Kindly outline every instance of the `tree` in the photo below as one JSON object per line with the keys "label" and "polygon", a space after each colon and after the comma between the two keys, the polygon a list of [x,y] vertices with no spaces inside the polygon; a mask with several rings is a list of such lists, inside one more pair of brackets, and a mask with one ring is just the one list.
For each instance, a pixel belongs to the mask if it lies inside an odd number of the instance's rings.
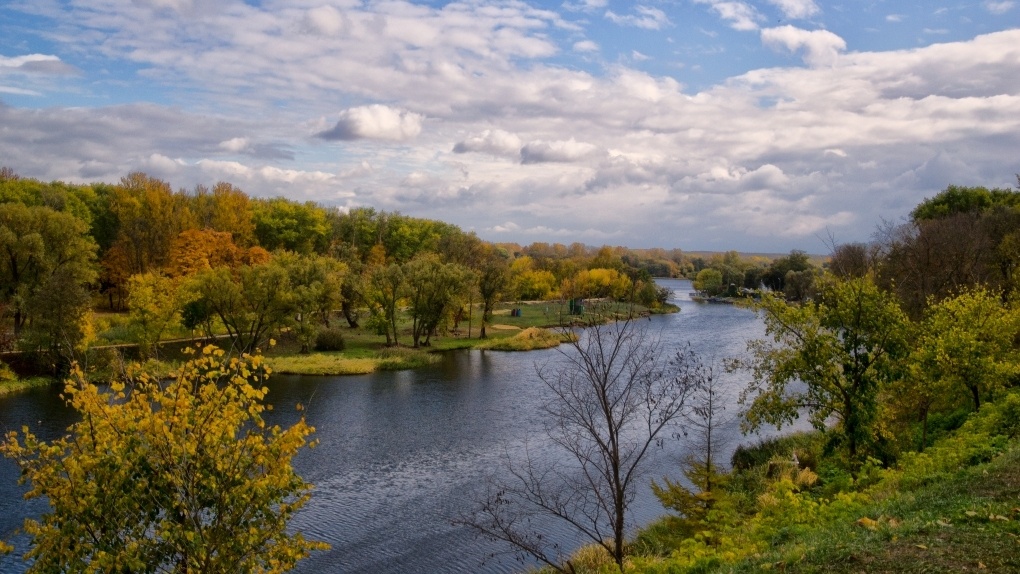
{"label": "tree", "polygon": [[699,271],[693,283],[693,288],[710,296],[718,295],[724,291],[723,280],[723,275],[719,270],[712,268],[707,268]]}
{"label": "tree", "polygon": [[477,270],[478,276],[478,289],[482,302],[482,314],[480,338],[486,338],[486,325],[491,319],[496,302],[509,289],[510,281],[509,264],[505,255],[491,244],[484,247],[482,258]]}
{"label": "tree", "polygon": [[406,288],[406,279],[400,265],[394,263],[387,266],[380,266],[373,269],[370,273],[368,280],[370,287],[368,291],[368,297],[377,328],[386,336],[387,346],[393,346],[398,344],[397,320],[398,304],[404,296]]}
{"label": "tree", "polygon": [[413,347],[428,346],[430,337],[437,329],[457,296],[468,288],[466,270],[461,266],[450,263],[443,263],[436,253],[426,253],[418,256],[402,266],[403,274],[406,281],[407,295],[412,322]]}
{"label": "tree", "polygon": [[312,202],[300,203],[280,197],[252,201],[252,216],[255,237],[260,246],[271,251],[282,249],[304,254],[326,252],[330,229],[324,209]]}
{"label": "tree", "polygon": [[329,327],[329,315],[341,304],[342,288],[347,272],[346,265],[330,257],[318,255],[304,256],[287,252],[276,255],[276,261],[287,270],[295,314],[293,320],[296,325],[296,330],[302,353],[308,353],[315,340],[321,326]]}
{"label": "tree", "polygon": [[293,297],[287,271],[281,266],[271,261],[264,264],[240,267],[233,269],[222,267],[196,275],[192,287],[205,312],[218,318],[228,332],[235,350],[240,353],[252,353],[265,343],[271,330],[284,325],[289,319],[293,310]]}
{"label": "tree", "polygon": [[735,421],[724,416],[727,397],[719,392],[723,389],[710,368],[706,368],[701,378],[703,384],[695,389],[689,401],[691,414],[686,419],[685,437],[690,447],[690,453],[682,460],[681,469],[688,482],[663,477],[661,486],[654,479],[650,487],[663,506],[679,513],[679,524],[684,530],[684,536],[693,536],[696,531],[706,535],[710,530],[705,527],[722,513],[713,513],[718,504],[731,502],[725,488],[729,475],[720,472],[716,463],[721,449],[725,447],[726,441],[719,436],[720,431]]}
{"label": "tree", "polygon": [[703,382],[704,371],[696,355],[687,347],[666,360],[657,340],[640,323],[628,322],[593,324],[562,353],[562,362],[555,370],[539,369],[539,376],[552,395],[545,409],[546,431],[551,441],[563,451],[540,461],[529,457],[521,463],[510,462],[506,478],[497,479],[489,496],[480,501],[475,511],[458,520],[486,537],[509,544],[518,554],[531,556],[558,571],[573,572],[574,568],[561,549],[538,529],[542,517],[555,520],[609,552],[622,573],[628,511],[650,453],[681,421],[688,395]]}
{"label": "tree", "polygon": [[144,373],[113,383],[107,391],[90,384],[77,369],[66,383],[64,397],[83,419],[69,427],[69,435],[46,444],[26,429],[8,433],[0,451],[21,466],[22,480],[31,484],[27,498],[46,497],[52,512],[25,522],[33,545],[24,558],[32,560],[29,572],[197,572],[201,573],[286,572],[313,550],[327,548],[325,544],[306,540],[302,534],[288,531],[288,520],[308,501],[311,487],[295,473],[291,463],[314,430],[302,418],[289,428],[269,427],[262,417],[266,388],[259,386],[269,374],[259,357],[224,358],[221,351],[210,347],[181,367],[167,383]]}
{"label": "tree", "polygon": [[172,241],[165,273],[173,277],[188,276],[210,269],[222,266],[235,266],[240,264],[245,252],[236,246],[229,232],[222,232],[209,229],[189,229],[182,232]]}
{"label": "tree", "polygon": [[969,396],[975,411],[980,409],[982,397],[1004,388],[1011,379],[1020,374],[1020,364],[1014,342],[1020,333],[1020,310],[1014,304],[1003,305],[997,294],[979,287],[963,291],[955,297],[933,304],[929,308],[918,337],[912,363],[926,382],[950,391],[963,392]]}
{"label": "tree", "polygon": [[128,281],[128,302],[130,323],[134,331],[142,357],[147,358],[151,355],[165,332],[181,322],[181,311],[186,303],[185,296],[180,287],[179,282],[158,273],[152,272],[133,276]]}
{"label": "tree", "polygon": [[57,212],[48,207],[23,205],[16,203],[1,203],[0,208],[0,301],[8,306],[12,316],[15,338],[20,337],[24,328],[32,321],[37,332],[46,331],[55,338],[52,343],[61,343],[59,335],[51,329],[76,322],[88,307],[87,287],[95,278],[94,261],[96,246],[82,221],[69,214]]}
{"label": "tree", "polygon": [[230,233],[233,240],[237,244],[246,246],[251,245],[254,239],[254,231],[253,214],[250,199],[243,191],[228,183],[220,182],[213,187],[211,193],[207,188],[200,186],[196,188],[192,200],[199,226],[217,231]]}
{"label": "tree", "polygon": [[[908,321],[891,296],[877,288],[869,278],[844,280],[829,280],[822,288],[817,301],[798,305],[790,304],[772,294],[765,294],[758,306],[769,338],[752,341],[748,343],[749,357],[743,364],[752,374],[752,380],[740,399],[746,407],[744,429],[750,431],[769,423],[780,427],[798,418],[802,410],[808,411],[813,427],[823,431],[832,430],[833,442],[844,445],[852,465],[858,463],[862,448],[872,443],[878,411],[877,397],[896,375],[897,361],[906,355],[905,327]],[[827,427],[832,416],[838,421],[834,430]]]}
{"label": "tree", "polygon": [[785,291],[785,281],[789,271],[799,272],[806,271],[812,268],[809,257],[804,251],[796,250],[792,250],[788,256],[778,258],[771,263],[768,269],[762,277],[763,284],[770,289],[776,291]]}

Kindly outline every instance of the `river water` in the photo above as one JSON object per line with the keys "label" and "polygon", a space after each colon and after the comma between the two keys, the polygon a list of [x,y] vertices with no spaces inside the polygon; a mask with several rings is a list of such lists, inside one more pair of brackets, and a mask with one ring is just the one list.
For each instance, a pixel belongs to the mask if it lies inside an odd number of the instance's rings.
{"label": "river water", "polygon": [[[318,447],[302,452],[294,462],[301,475],[315,486],[311,500],[293,520],[294,527],[333,546],[301,562],[296,573],[508,573],[525,568],[510,557],[497,555],[504,547],[490,543],[451,521],[471,506],[473,495],[490,475],[500,473],[506,453],[552,452],[544,436],[540,407],[550,396],[535,372],[543,364],[555,367],[560,351],[553,349],[523,353],[461,351],[444,354],[443,361],[433,368],[350,377],[277,376],[270,381],[270,423],[286,425],[297,419],[296,404],[303,404],[307,419],[317,430]],[[762,324],[752,311],[738,307],[690,302],[688,281],[666,280],[659,282],[673,291],[681,313],[654,317],[641,325],[662,336],[667,349],[690,343],[705,361],[717,363],[744,352],[747,340],[764,336]],[[0,399],[0,431],[17,430],[27,424],[41,439],[58,437],[73,419],[54,389],[39,389]],[[47,509],[45,501],[22,501],[23,487],[17,485],[17,468],[8,460],[0,461],[0,537],[26,544],[16,533],[26,516],[37,516]],[[683,441],[671,440],[650,459],[648,477],[678,476],[678,462],[685,452]],[[644,482],[632,508],[632,524],[644,524],[665,513]],[[725,394],[733,400],[725,413],[736,415],[735,398],[743,384],[743,376],[724,373],[717,364],[716,372]],[[0,574],[25,571],[18,553],[0,559]],[[740,436],[734,421],[725,435],[730,450],[741,442],[755,439]],[[554,529],[549,534],[571,546],[574,542],[568,532]]]}

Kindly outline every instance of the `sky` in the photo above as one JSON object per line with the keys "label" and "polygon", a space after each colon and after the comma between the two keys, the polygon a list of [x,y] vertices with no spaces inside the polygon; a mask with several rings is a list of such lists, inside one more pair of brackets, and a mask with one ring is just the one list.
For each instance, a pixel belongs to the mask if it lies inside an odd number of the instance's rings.
{"label": "sky", "polygon": [[951,184],[1014,188],[1020,168],[1020,0],[757,0],[375,1],[333,0],[4,0],[0,5],[0,163],[25,177],[73,182],[113,182],[138,170],[184,189],[226,181],[257,197],[281,196],[345,209],[364,206],[453,223],[491,242],[546,242],[781,253],[794,249],[823,254],[832,242],[868,241],[881,223],[901,221],[916,204]]}

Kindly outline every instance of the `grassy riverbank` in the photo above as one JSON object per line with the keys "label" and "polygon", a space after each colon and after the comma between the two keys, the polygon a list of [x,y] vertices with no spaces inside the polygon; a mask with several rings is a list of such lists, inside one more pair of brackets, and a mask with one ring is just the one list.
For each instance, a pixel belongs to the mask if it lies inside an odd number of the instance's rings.
{"label": "grassy riverbank", "polygon": [[[717,479],[719,485],[711,495],[700,493],[703,511],[698,517],[669,515],[641,530],[631,544],[626,573],[655,574],[785,572],[789,573],[916,572],[1020,572],[1020,393],[987,405],[923,453],[905,452],[889,469],[870,462],[852,477],[833,456],[824,455],[819,434],[799,434],[771,441],[740,451],[738,463],[747,465]],[[617,572],[608,555],[589,546],[575,555],[577,574]]]}
{"label": "grassy riverbank", "polygon": [[[584,315],[571,315],[565,301],[505,303],[498,306],[486,328],[486,338],[481,340],[481,313],[477,307],[458,324],[430,338],[428,346],[412,347],[411,321],[404,317],[398,327],[398,344],[388,346],[384,337],[365,326],[365,316],[359,328],[350,328],[340,316],[332,317],[332,326],[343,339],[343,350],[301,353],[301,346],[292,332],[285,330],[273,333],[274,345],[261,349],[269,366],[277,373],[316,375],[357,375],[383,370],[400,370],[421,368],[439,362],[438,352],[473,348],[497,351],[524,351],[554,347],[570,339],[563,330],[599,318],[606,320],[646,317],[651,314],[676,312],[680,309],[671,305],[655,310],[636,305],[617,303],[597,303]],[[109,380],[115,372],[121,372],[138,359],[138,347],[131,343],[132,337],[126,314],[105,313],[96,316],[97,337],[85,358],[90,378],[97,381]],[[194,333],[178,330],[165,334],[170,340],[157,344],[155,358],[147,360],[140,366],[151,373],[169,373],[185,359],[183,348],[207,344],[209,340],[192,338]],[[17,377],[12,374],[6,378],[0,377],[0,395],[53,382],[49,377]],[[220,333],[212,343],[227,348],[230,340]]]}

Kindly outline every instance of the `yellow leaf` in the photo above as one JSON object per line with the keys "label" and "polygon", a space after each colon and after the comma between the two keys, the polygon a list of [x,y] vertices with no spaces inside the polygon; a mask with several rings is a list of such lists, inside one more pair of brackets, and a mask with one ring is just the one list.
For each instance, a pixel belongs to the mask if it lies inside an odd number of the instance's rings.
{"label": "yellow leaf", "polygon": [[879,523],[875,520],[871,519],[867,517],[863,517],[856,521],[857,525],[867,529],[873,531],[878,529]]}

